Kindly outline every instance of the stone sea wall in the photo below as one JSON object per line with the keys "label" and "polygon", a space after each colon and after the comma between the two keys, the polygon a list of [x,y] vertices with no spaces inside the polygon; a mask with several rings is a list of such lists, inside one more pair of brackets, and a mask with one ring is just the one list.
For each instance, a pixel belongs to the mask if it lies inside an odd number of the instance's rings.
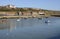
{"label": "stone sea wall", "polygon": [[53,15],[60,15],[60,12],[53,12],[49,11],[51,12],[44,11],[46,12],[42,11],[41,13],[41,11],[37,12],[35,11],[29,12],[31,11],[26,11],[20,12],[22,11],[16,12],[10,11],[12,12],[8,11],[6,12],[0,11],[0,16],[38,16],[36,17],[40,16],[49,17]]}

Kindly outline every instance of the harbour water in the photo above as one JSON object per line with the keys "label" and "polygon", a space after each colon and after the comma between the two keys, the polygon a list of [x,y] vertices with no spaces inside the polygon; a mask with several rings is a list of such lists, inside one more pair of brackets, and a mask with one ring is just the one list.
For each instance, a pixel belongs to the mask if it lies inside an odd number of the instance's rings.
{"label": "harbour water", "polygon": [[[43,18],[41,19],[35,18],[21,19],[22,18],[18,19],[5,19],[5,22],[1,23],[0,24],[0,39],[60,39],[60,18],[58,17],[52,17],[50,18]],[[45,23],[45,20],[49,20],[50,22],[49,23]],[[0,20],[1,20],[1,19],[0,18]]]}

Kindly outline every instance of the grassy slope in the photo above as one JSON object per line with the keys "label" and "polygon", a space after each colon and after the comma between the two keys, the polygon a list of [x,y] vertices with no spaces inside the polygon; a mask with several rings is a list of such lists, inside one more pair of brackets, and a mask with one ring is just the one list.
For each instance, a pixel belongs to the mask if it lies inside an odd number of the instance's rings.
{"label": "grassy slope", "polygon": [[26,8],[28,9],[24,8],[7,8],[3,7],[1,8],[0,6],[0,11],[2,11],[6,12],[11,11],[15,12],[19,11],[23,12],[24,11],[34,11],[39,12],[39,11],[47,13],[60,13],[60,11],[55,11],[49,10],[39,9],[39,10],[31,8]]}

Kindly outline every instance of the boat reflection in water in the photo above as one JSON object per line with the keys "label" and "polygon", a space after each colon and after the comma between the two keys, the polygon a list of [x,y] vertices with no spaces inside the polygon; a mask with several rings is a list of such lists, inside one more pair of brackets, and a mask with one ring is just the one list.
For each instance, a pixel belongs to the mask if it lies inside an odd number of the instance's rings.
{"label": "boat reflection in water", "polygon": [[[6,20],[2,22],[0,20],[0,39],[56,39],[54,38],[59,39],[60,39],[60,18],[49,18],[47,19],[51,21],[51,23],[50,24],[46,23],[45,22],[46,19],[44,17],[43,20],[40,20],[36,18],[31,18],[27,19],[0,19],[1,20]],[[17,22],[17,20],[18,20],[18,21]]]}

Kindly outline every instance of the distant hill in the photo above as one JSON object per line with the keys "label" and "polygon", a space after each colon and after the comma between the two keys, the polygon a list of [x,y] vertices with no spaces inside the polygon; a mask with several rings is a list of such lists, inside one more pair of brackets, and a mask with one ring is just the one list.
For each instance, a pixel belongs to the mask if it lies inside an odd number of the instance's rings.
{"label": "distant hill", "polygon": [[35,8],[20,8],[16,7],[13,5],[7,5],[5,6],[0,6],[0,11],[8,12],[9,11],[18,12],[19,11],[23,12],[23,11],[27,12],[26,11],[38,12],[44,12],[48,14],[48,13],[53,14],[58,14],[56,13],[60,14],[60,11],[48,10]]}

